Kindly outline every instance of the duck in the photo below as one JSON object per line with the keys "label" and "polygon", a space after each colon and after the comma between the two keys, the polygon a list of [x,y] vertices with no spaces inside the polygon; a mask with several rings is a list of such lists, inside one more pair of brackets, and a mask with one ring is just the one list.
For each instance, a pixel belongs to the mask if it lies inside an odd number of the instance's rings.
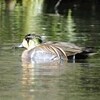
{"label": "duck", "polygon": [[22,56],[21,56],[23,60],[38,62],[40,61],[41,62],[50,62],[60,60],[64,60],[68,61],[70,59],[74,60],[78,58],[78,59],[81,58],[85,58],[89,55],[88,54],[93,52],[91,48],[90,47],[86,48],[83,48],[75,45],[75,44],[67,42],[57,42],[51,41],[43,42],[42,38],[41,37],[41,36],[34,34],[28,34],[24,37],[23,42],[17,47],[21,47],[21,48],[23,47],[27,49],[23,51]]}
{"label": "duck", "polygon": [[31,61],[31,60],[35,62],[50,62],[60,60],[67,60],[67,56],[64,50],[58,46],[51,44],[47,43],[46,45],[46,43],[42,43],[42,41],[40,37],[41,36],[31,34],[27,34],[29,35],[26,35],[24,39],[23,40],[23,41],[18,47],[24,48],[23,47],[27,49],[25,50],[24,50],[21,57],[22,57],[22,60],[27,61]]}

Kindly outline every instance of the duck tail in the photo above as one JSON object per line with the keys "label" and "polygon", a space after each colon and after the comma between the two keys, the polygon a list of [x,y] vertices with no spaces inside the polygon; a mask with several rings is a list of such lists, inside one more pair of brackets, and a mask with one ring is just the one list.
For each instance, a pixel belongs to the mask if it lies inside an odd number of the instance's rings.
{"label": "duck tail", "polygon": [[82,52],[75,54],[75,55],[68,56],[68,58],[69,60],[73,58],[73,56],[75,56],[76,61],[78,59],[85,59],[96,54],[95,49],[94,47],[84,47],[86,48],[82,48]]}
{"label": "duck tail", "polygon": [[87,47],[83,48],[82,52],[75,55],[76,57],[76,59],[85,59],[96,54],[95,49],[94,47]]}

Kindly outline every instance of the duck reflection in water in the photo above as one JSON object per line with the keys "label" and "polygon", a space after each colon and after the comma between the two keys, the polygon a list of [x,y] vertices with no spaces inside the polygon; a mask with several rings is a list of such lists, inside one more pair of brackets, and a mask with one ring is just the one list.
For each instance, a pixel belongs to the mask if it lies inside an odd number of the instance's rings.
{"label": "duck reflection in water", "polygon": [[[32,62],[30,62],[22,61],[22,92],[23,90],[22,94],[23,98],[30,98],[31,100],[35,98],[37,98],[39,97],[35,95],[32,93],[37,93],[37,91],[39,95],[45,93],[49,94],[50,93],[55,93],[56,89],[55,88],[57,87],[51,88],[51,86],[52,84],[57,85],[57,81],[58,82],[57,79],[59,79],[58,77],[64,73],[67,62],[66,61],[62,63],[60,61],[60,63],[57,61],[53,61],[51,64],[50,62],[46,63],[37,63],[39,64]],[[56,78],[56,82],[54,82],[54,78]],[[31,92],[32,94],[32,95],[30,94]]]}

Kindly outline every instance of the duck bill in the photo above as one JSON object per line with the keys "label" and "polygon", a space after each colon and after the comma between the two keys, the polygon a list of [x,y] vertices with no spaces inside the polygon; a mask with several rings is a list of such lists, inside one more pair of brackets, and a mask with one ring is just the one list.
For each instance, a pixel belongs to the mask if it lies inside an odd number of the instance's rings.
{"label": "duck bill", "polygon": [[20,48],[24,48],[23,44],[21,44],[17,47]]}

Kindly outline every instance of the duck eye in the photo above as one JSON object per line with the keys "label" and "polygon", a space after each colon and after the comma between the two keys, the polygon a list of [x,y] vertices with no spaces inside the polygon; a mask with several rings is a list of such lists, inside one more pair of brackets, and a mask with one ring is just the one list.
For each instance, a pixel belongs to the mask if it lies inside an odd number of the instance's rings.
{"label": "duck eye", "polygon": [[29,34],[25,36],[25,39],[28,43],[29,41],[29,40],[33,38],[32,34]]}
{"label": "duck eye", "polygon": [[29,43],[30,38],[25,38],[25,40]]}

